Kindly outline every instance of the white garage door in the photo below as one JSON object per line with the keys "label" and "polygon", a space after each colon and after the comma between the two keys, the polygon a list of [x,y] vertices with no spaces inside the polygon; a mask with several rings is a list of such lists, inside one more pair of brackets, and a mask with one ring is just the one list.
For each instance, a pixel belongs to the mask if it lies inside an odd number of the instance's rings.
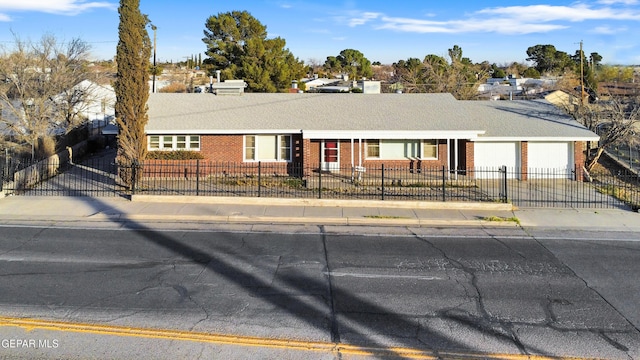
{"label": "white garage door", "polygon": [[519,166],[519,143],[515,142],[474,142],[474,162],[476,170],[476,177],[481,178],[497,178],[502,177],[496,170],[506,165],[508,171],[508,177],[513,178],[518,178]]}
{"label": "white garage door", "polygon": [[530,178],[552,177],[557,178],[572,178],[573,162],[573,145],[569,142],[528,142],[528,170]]}

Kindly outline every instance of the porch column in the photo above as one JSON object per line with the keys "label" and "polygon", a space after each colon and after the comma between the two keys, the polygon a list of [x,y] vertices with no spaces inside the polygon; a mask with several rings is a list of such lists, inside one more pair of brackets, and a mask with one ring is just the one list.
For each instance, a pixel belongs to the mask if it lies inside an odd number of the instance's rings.
{"label": "porch column", "polygon": [[351,156],[351,164],[352,170],[355,166],[354,157],[354,140],[352,137],[350,140],[351,148],[351,152],[350,150]]}
{"label": "porch column", "polygon": [[362,139],[360,138],[357,140],[359,141],[358,146],[359,144],[358,152],[359,150],[359,166],[362,167],[362,155],[363,151],[362,146]]}
{"label": "porch column", "polygon": [[447,153],[446,151],[447,157],[446,161],[447,175],[448,173],[447,178],[450,179],[451,173],[450,169],[451,159],[451,150],[450,139],[447,138],[447,143],[446,141],[447,147]]}
{"label": "porch column", "polygon": [[457,180],[458,178],[458,169],[459,165],[458,148],[459,144],[458,143],[459,139],[455,138],[457,139],[454,139],[454,148],[453,152],[454,160],[455,179]]}

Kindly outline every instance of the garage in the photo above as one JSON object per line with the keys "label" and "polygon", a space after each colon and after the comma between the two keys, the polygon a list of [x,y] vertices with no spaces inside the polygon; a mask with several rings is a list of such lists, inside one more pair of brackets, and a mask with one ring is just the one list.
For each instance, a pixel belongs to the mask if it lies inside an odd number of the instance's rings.
{"label": "garage", "polygon": [[508,178],[519,178],[520,147],[518,142],[474,142],[474,165],[477,172],[476,175],[477,178],[497,178],[501,177],[499,172],[496,171],[505,165],[508,170]]}
{"label": "garage", "polygon": [[528,142],[528,168],[529,178],[550,178],[573,178],[572,174],[573,166],[573,144],[569,142]]}

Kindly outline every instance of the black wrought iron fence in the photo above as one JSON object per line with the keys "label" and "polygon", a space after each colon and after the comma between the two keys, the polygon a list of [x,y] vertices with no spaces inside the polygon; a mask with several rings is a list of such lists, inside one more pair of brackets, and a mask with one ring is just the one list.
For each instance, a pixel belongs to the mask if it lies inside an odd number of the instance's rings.
{"label": "black wrought iron fence", "polygon": [[[458,201],[500,201],[499,190],[494,184],[499,182],[500,172],[496,170],[471,170],[462,172],[449,172],[445,167],[416,169],[401,167],[387,167],[383,165],[372,167],[345,167],[323,170],[321,166],[303,166],[294,164],[254,163],[212,163],[196,161],[143,164],[137,171],[144,174],[131,190],[135,193],[210,196],[240,196],[263,197],[351,199]],[[483,176],[476,176],[482,172]]]}
{"label": "black wrought iron fence", "polygon": [[640,203],[640,177],[630,172],[589,174],[573,169],[509,169],[505,167],[488,169],[471,169],[452,171],[444,167],[418,168],[382,165],[361,167],[324,168],[320,166],[306,166],[290,163],[223,163],[200,160],[180,161],[149,161],[135,166],[114,164],[113,160],[93,159],[78,164],[70,163],[62,165],[49,161],[4,171],[3,191],[19,195],[104,196],[129,194],[215,196],[340,199],[404,200],[427,201],[508,202],[520,207],[530,207],[637,208]]}

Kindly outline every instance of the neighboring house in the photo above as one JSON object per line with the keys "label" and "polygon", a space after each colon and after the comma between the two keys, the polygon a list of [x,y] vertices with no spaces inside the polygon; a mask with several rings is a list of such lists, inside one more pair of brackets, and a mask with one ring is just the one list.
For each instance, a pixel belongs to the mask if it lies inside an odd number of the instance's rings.
{"label": "neighboring house", "polygon": [[[86,121],[95,128],[103,127],[113,121],[115,114],[114,106],[116,100],[115,93],[111,86],[103,86],[90,81],[84,80],[70,89],[65,93],[61,93],[47,100],[45,104],[49,118],[42,126],[46,126],[45,130],[39,129],[36,124],[31,124],[32,129],[22,124],[26,121],[22,102],[18,100],[14,100],[9,103],[0,100],[0,133],[4,135],[15,135],[15,133],[26,133],[30,130],[41,131],[59,135],[63,134],[69,130],[66,124],[61,124],[59,106],[63,106],[68,98],[85,99],[74,104],[73,113],[81,119]],[[15,127],[12,131],[9,122]]]}
{"label": "neighboring house", "polygon": [[91,123],[100,123],[102,126],[115,117],[115,108],[116,96],[113,87],[109,85],[100,85],[88,80],[84,80],[73,88],[87,93],[86,101],[78,105],[77,111],[79,115],[85,118]]}
{"label": "neighboring house", "polygon": [[192,150],[201,152],[207,160],[230,162],[261,162],[317,166],[328,172],[349,166],[356,168],[383,164],[387,166],[410,166],[415,169],[431,167],[444,167],[448,169],[494,169],[504,166],[523,171],[522,180],[527,179],[527,170],[536,168],[570,170],[583,167],[585,141],[598,141],[598,136],[582,126],[547,101],[459,101],[449,94],[287,94],[248,93],[240,96],[192,96],[188,94],[151,94],[148,103],[149,122],[146,127],[149,150]]}
{"label": "neighboring house", "polygon": [[305,85],[307,91],[313,91],[315,88],[327,85],[339,81],[339,79],[335,79],[323,78],[316,77],[312,78],[305,78],[301,80]]}
{"label": "neighboring house", "polygon": [[556,82],[553,80],[546,80],[527,78],[517,78],[510,76],[505,78],[493,78],[487,79],[485,84],[478,85],[478,93],[482,96],[492,99],[498,99],[502,96],[523,95],[521,94],[532,95],[544,91],[544,87],[549,87]]}

